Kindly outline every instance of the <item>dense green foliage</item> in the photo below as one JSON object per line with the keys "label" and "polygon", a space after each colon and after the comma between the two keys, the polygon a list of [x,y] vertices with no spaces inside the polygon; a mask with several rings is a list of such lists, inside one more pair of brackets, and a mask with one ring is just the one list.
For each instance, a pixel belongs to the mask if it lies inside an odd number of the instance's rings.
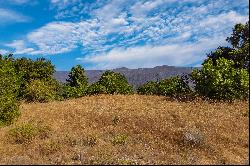
{"label": "dense green foliage", "polygon": [[104,89],[102,88],[105,87],[105,92],[108,94],[129,94],[133,93],[133,89],[132,88],[129,84],[124,75],[120,74],[121,73],[116,73],[112,71],[108,71],[104,72],[98,82],[98,85],[103,86],[103,87],[98,88],[102,90]]}
{"label": "dense green foliage", "polygon": [[78,65],[74,67],[73,67],[70,72],[68,76],[69,76],[69,79],[67,79],[67,83],[64,85],[63,90],[63,97],[66,98],[80,97],[86,95],[87,88],[88,84],[88,79],[85,75],[85,72],[83,68],[79,65]]}
{"label": "dense green foliage", "polygon": [[153,95],[158,94],[158,86],[157,82],[150,81],[146,83],[141,86],[137,89],[138,94],[145,95]]}
{"label": "dense green foliage", "polygon": [[19,96],[21,99],[25,99],[25,96],[27,96],[26,92],[27,92],[26,88],[30,86],[27,85],[29,84],[34,80],[40,80],[43,82],[51,82],[51,81],[53,78],[53,74],[55,70],[54,67],[50,61],[47,61],[43,58],[39,58],[36,60],[35,61],[30,59],[24,58],[19,58],[21,59],[16,59],[14,65],[15,63],[15,68],[18,73],[21,77],[22,81],[21,82],[21,87],[20,91]]}
{"label": "dense green foliage", "polygon": [[2,57],[1,55],[0,60],[0,125],[3,124],[10,124],[21,114],[18,110],[18,105],[17,97],[20,86],[20,78],[16,72],[14,67],[14,63],[12,58],[10,57]]}
{"label": "dense green foliage", "polygon": [[173,97],[180,96],[184,96],[189,94],[192,92],[189,86],[188,87],[188,82],[187,82],[181,77],[177,76],[175,77],[171,77],[163,80],[159,82],[155,82],[151,81],[141,86],[137,89],[137,91],[139,94],[150,95],[161,95]]}
{"label": "dense green foliage", "polygon": [[[249,72],[249,23],[248,21],[245,25],[241,24],[236,24],[233,29],[233,34],[232,32],[231,36],[226,39],[232,46],[232,48],[228,47],[218,47],[215,51],[208,54],[208,60],[211,59],[212,59],[214,65],[216,65],[216,60],[222,58],[223,58],[234,61],[234,67],[236,68],[240,68],[247,69]],[[206,59],[205,62],[207,61]]]}
{"label": "dense green foliage", "polygon": [[19,100],[33,101],[44,102],[49,101],[53,99],[61,99],[58,93],[59,87],[59,83],[53,78],[54,68],[50,61],[47,61],[43,58],[38,59],[34,60],[23,58],[14,59],[11,54],[7,56],[0,55],[0,92],[0,123],[11,124],[16,117],[20,114],[18,111],[18,104]]}
{"label": "dense green foliage", "polygon": [[234,66],[234,62],[232,60],[228,60],[224,58],[219,58],[221,59],[216,60],[216,65],[214,65],[211,59],[207,60],[203,65],[202,69],[200,70],[196,70],[192,72],[191,76],[195,83],[195,89],[198,94],[212,99],[224,100],[243,99],[248,97],[249,91],[249,73],[244,69],[235,68]]}
{"label": "dense green foliage", "polygon": [[63,98],[67,99],[68,98],[74,98],[81,97],[85,95],[86,95],[87,87],[73,87],[68,85],[64,85],[62,88],[63,92],[62,94]]}
{"label": "dense green foliage", "polygon": [[69,79],[67,79],[68,84],[72,87],[86,87],[88,84],[88,79],[85,75],[85,72],[83,68],[79,65],[76,65],[78,66],[72,68],[68,76],[69,76]]}
{"label": "dense green foliage", "polygon": [[88,86],[87,78],[84,73],[84,69],[79,65],[76,65],[78,66],[72,68],[67,81],[67,83],[64,87],[64,92],[63,94],[64,98],[76,97],[80,97],[86,95],[107,94],[129,94],[133,92],[132,88],[128,83],[125,77],[119,73],[116,73],[111,71],[107,71],[104,73],[102,75],[98,82],[92,84]]}
{"label": "dense green foliage", "polygon": [[240,23],[235,25],[233,31],[233,32],[230,37],[229,36],[226,40],[234,47],[232,48],[241,48],[245,46],[247,44],[249,44],[249,21],[244,25]]}
{"label": "dense green foliage", "polygon": [[249,21],[245,25],[241,24],[236,24],[233,29],[231,36],[226,39],[232,46],[232,48],[228,47],[218,47],[215,51],[208,54],[208,58],[203,62],[201,71],[196,70],[192,72],[191,77],[195,84],[195,88],[196,92],[200,95],[211,99],[222,100],[245,99],[249,97],[249,34]]}
{"label": "dense green foliage", "polygon": [[105,86],[102,85],[98,82],[92,84],[88,87],[87,92],[87,94],[90,95],[105,94],[106,94],[106,90]]}
{"label": "dense green foliage", "polygon": [[158,84],[158,94],[166,96],[170,96],[172,97],[177,96],[186,95],[192,92],[191,91],[191,90],[187,83],[180,77],[178,76],[174,77],[173,77],[160,81]]}
{"label": "dense green foliage", "polygon": [[53,73],[55,72],[54,65],[52,65],[51,61],[46,60],[43,58],[38,58],[37,60],[33,60],[25,58],[15,59],[15,67],[17,71],[21,74],[24,82],[29,82],[32,80],[38,79],[41,80],[47,80],[53,78]]}
{"label": "dense green foliage", "polygon": [[58,86],[56,82],[54,82],[54,80],[47,81],[43,80],[35,79],[36,80],[31,80],[31,82],[30,83],[26,85],[25,90],[25,99],[30,102],[46,102],[51,101],[57,99],[58,99],[57,93],[58,91]]}

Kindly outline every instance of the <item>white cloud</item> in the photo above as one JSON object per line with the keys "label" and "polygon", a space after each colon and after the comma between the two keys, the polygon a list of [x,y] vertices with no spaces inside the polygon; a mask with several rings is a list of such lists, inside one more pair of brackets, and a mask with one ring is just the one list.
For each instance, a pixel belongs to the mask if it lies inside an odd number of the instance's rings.
{"label": "white cloud", "polygon": [[7,47],[10,47],[15,49],[14,54],[30,54],[34,51],[36,51],[32,48],[27,48],[27,47],[24,41],[22,40],[15,40],[11,43],[6,44]]}
{"label": "white cloud", "polygon": [[133,14],[134,16],[139,17],[144,17],[146,13],[147,14],[150,11],[157,7],[158,6],[167,2],[166,0],[153,0],[155,1],[150,1],[142,2],[144,1],[139,1],[133,5],[130,9],[130,10]]}
{"label": "white cloud", "polygon": [[173,44],[169,44],[158,46],[147,45],[143,46],[130,47],[126,49],[124,48],[116,48],[105,54],[89,56],[82,58],[77,58],[77,60],[85,64],[90,64],[88,63],[95,64],[94,69],[108,69],[126,66],[126,67],[130,68],[147,67],[153,67],[159,65],[164,65],[185,66],[199,63],[199,62],[205,58],[207,52],[215,49],[218,45],[225,44],[224,37],[225,36],[221,37],[212,39],[208,38],[201,39],[195,43]]}
{"label": "white cloud", "polygon": [[[27,35],[22,44],[17,41],[9,44],[8,46],[16,49],[18,53],[40,54],[47,55],[64,53],[69,52],[77,48],[81,49],[83,54],[89,56],[77,58],[86,62],[90,62],[99,67],[103,65],[107,67],[126,66],[130,67],[145,66],[152,66],[161,64],[178,65],[187,65],[202,60],[209,49],[215,48],[221,44],[225,44],[225,39],[231,32],[233,25],[240,22],[245,23],[249,16],[234,8],[246,8],[246,2],[232,3],[227,0],[210,1],[202,0],[186,0],[181,3],[177,0],[143,0],[137,1],[133,0],[129,1],[123,0],[109,0],[107,4],[103,1],[99,4],[89,2],[81,0],[50,0],[53,7],[57,9],[57,17],[59,20],[66,17],[73,17],[77,16],[78,20],[73,22],[59,21],[55,21],[35,30]],[[82,15],[88,15],[88,17],[83,18]],[[188,5],[184,3],[193,3]]]}
{"label": "white cloud", "polygon": [[234,11],[231,11],[227,13],[223,13],[216,16],[216,17],[212,15],[210,16],[208,16],[206,20],[203,20],[198,24],[202,27],[214,27],[219,28],[218,26],[229,24],[244,23],[248,18],[248,16],[243,16],[239,14]]}
{"label": "white cloud", "polygon": [[37,30],[30,33],[27,37],[28,41],[36,45],[43,54],[56,54],[70,51],[75,48],[78,40],[76,34],[75,28],[75,24],[71,23],[63,23],[59,22],[57,23],[51,23]]}
{"label": "white cloud", "polygon": [[2,23],[3,25],[7,23],[18,22],[27,22],[31,20],[32,19],[27,16],[23,15],[22,14],[11,10],[5,9],[0,8],[0,27]]}

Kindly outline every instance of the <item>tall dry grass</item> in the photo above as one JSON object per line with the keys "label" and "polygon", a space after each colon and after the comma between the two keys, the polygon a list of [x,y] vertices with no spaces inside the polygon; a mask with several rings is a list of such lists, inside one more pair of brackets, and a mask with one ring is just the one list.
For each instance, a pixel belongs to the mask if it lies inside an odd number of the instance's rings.
{"label": "tall dry grass", "polygon": [[[167,98],[158,96],[122,95],[100,95],[58,102],[42,103],[22,104],[21,109],[22,115],[15,124],[7,127],[0,128],[0,164],[246,164],[248,161],[249,137],[248,133],[249,129],[249,118],[247,114],[249,111],[248,102],[239,101],[231,103],[210,103],[206,101],[181,102],[165,100]],[[18,142],[20,138],[25,141]]]}

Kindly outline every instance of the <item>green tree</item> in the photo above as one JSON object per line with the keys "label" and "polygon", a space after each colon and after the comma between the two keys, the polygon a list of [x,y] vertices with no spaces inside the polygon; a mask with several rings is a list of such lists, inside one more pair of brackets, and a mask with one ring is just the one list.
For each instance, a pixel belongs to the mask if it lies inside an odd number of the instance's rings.
{"label": "green tree", "polygon": [[105,86],[102,85],[98,82],[96,82],[92,84],[88,87],[87,92],[88,95],[93,95],[102,94],[106,94],[106,90]]}
{"label": "green tree", "polygon": [[[216,60],[222,58],[228,59],[229,60],[233,60],[233,58],[229,53],[233,51],[234,49],[229,47],[225,47],[219,46],[216,50],[211,52],[212,53],[207,54],[208,59],[211,59],[213,61],[213,65],[216,65]],[[206,63],[206,60],[205,61]]]}
{"label": "green tree", "polygon": [[150,81],[140,86],[137,90],[138,94],[147,95],[154,95],[158,94],[158,83],[153,81]]}
{"label": "green tree", "polygon": [[73,67],[70,72],[68,76],[69,76],[69,79],[65,80],[68,82],[63,86],[63,97],[66,98],[71,98],[80,97],[86,94],[86,93],[88,86],[88,79],[86,75],[85,74],[84,67],[83,69],[80,65],[76,65],[78,66]]}
{"label": "green tree", "polygon": [[36,61],[29,59],[22,57],[24,58],[19,58],[15,60],[15,67],[17,71],[21,74],[24,82],[29,82],[32,80],[38,79],[41,80],[50,80],[52,77],[53,79],[53,73],[55,72],[55,68],[53,64],[49,61],[43,58],[38,58]]}
{"label": "green tree", "polygon": [[239,68],[247,69],[249,72],[249,23],[248,21],[245,25],[241,24],[236,24],[233,29],[233,34],[232,32],[231,36],[226,39],[232,46],[232,48],[228,47],[219,47],[213,52],[212,52],[206,56],[208,56],[208,59],[212,59],[213,60],[213,64],[216,65],[216,60],[223,58],[234,61],[234,67]]}
{"label": "green tree", "polygon": [[85,75],[84,67],[83,69],[81,66],[82,65],[78,65],[74,67],[73,67],[70,72],[68,76],[69,76],[69,79],[67,79],[68,84],[72,87],[87,87],[88,83],[88,79]]}
{"label": "green tree", "polygon": [[[133,89],[132,88],[129,84],[125,76],[119,73],[116,73],[112,71],[107,71],[105,72],[104,72],[98,82],[99,85],[105,87],[106,91],[106,93],[111,94],[128,94],[133,93]],[[103,89],[102,87],[101,89]]]}
{"label": "green tree", "polygon": [[233,46],[233,48],[239,49],[243,47],[247,44],[249,44],[249,20],[245,25],[240,23],[235,25],[233,31],[233,32],[230,37],[229,36],[226,40]]}
{"label": "green tree", "polygon": [[20,115],[19,108],[19,104],[17,100],[17,97],[20,85],[20,78],[18,74],[16,72],[14,67],[14,63],[12,57],[13,56],[1,56],[0,59],[0,125],[2,124],[6,125],[13,123],[14,120]]}
{"label": "green tree", "polygon": [[239,68],[235,68],[234,65],[234,61],[225,59],[226,58],[221,58],[216,60],[216,65],[214,65],[212,60],[210,59],[209,59],[205,62],[204,62],[201,70],[195,70],[191,73],[191,77],[192,79],[195,83],[195,89],[196,91],[199,95],[207,97],[211,99],[223,100],[244,99],[248,97],[249,93],[249,74],[246,69]]}
{"label": "green tree", "polygon": [[31,80],[31,82],[26,85],[25,90],[25,99],[30,102],[48,102],[57,99],[59,99],[58,92],[57,94],[59,85],[57,84],[56,80],[44,81],[46,80],[34,79],[36,80]]}
{"label": "green tree", "polygon": [[171,77],[163,80],[158,83],[158,94],[166,96],[174,97],[179,96],[184,96],[192,92],[189,86],[185,80],[178,76],[175,77]]}
{"label": "green tree", "polygon": [[54,65],[52,65],[51,61],[48,61],[43,58],[38,58],[36,61],[29,59],[22,57],[24,58],[19,58],[15,60],[15,68],[18,73],[21,77],[21,87],[18,98],[19,97],[21,99],[25,99],[27,96],[26,92],[28,92],[26,88],[35,80],[39,80],[42,82],[48,82],[45,84],[51,83],[55,81],[53,77],[53,73],[55,72]]}

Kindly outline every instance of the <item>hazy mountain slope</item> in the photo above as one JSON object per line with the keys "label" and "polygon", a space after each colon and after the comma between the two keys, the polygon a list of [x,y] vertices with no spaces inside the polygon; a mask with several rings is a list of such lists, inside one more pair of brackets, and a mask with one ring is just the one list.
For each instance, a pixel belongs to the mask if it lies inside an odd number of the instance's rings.
{"label": "hazy mountain slope", "polygon": [[[140,85],[152,80],[154,81],[159,80],[173,76],[185,74],[189,73],[195,68],[191,67],[179,67],[169,66],[163,65],[165,66],[158,66],[153,68],[149,68],[129,69],[124,67],[115,69],[112,71],[118,72],[122,74],[127,78],[128,82],[136,88]],[[87,75],[89,79],[89,83],[97,82],[103,72],[105,72],[105,70],[86,70],[86,75]],[[56,79],[62,82],[65,82],[68,77],[69,72],[65,71],[57,71],[54,75]]]}

